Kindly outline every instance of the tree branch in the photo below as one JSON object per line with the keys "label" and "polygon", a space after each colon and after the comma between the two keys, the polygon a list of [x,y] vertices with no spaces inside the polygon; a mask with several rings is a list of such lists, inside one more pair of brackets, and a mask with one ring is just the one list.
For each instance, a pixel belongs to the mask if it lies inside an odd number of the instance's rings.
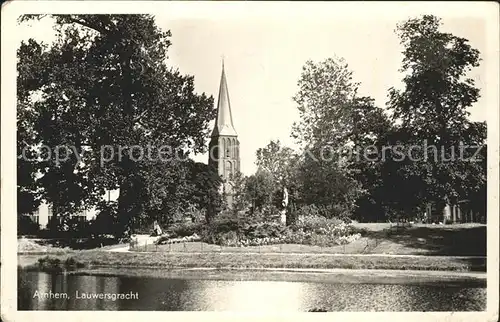
{"label": "tree branch", "polygon": [[110,32],[109,31],[104,28],[95,26],[85,21],[80,20],[72,17],[69,17],[69,22],[79,24],[86,27],[94,30],[100,33],[104,33],[103,34]]}

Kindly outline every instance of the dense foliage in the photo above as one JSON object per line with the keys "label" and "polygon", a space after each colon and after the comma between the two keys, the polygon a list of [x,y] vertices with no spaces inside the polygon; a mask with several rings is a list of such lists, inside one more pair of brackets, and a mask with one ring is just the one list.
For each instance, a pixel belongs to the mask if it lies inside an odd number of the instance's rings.
{"label": "dense foliage", "polygon": [[196,234],[200,236],[202,241],[212,244],[227,246],[240,246],[238,247],[280,244],[304,244],[320,246],[330,246],[346,244],[360,237],[360,234],[355,231],[350,225],[341,220],[335,219],[330,219],[320,216],[300,216],[298,221],[293,225],[287,226],[281,223],[274,221],[266,221],[259,218],[244,216],[235,217],[223,215],[206,226],[201,225],[197,226],[187,224],[186,228],[198,228],[198,230],[191,230],[192,234]]}
{"label": "dense foliage", "polygon": [[[287,243],[334,245],[346,243],[359,237],[349,224],[351,219],[362,221],[384,221],[402,217],[408,220],[420,218],[430,204],[433,212],[440,213],[445,206],[467,199],[473,211],[485,213],[486,195],[486,122],[470,122],[468,109],[478,100],[479,90],[467,73],[480,64],[480,53],[463,38],[440,31],[440,20],[432,15],[411,19],[398,25],[396,31],[403,49],[403,88],[390,88],[386,110],[378,106],[371,97],[358,95],[359,86],[344,59],[335,57],[318,62],[307,61],[298,80],[298,90],[293,99],[301,116],[290,133],[300,146],[296,151],[275,140],[256,151],[258,171],[248,177],[238,172],[231,178],[235,201],[229,208],[220,192],[221,180],[214,168],[190,160],[187,155],[205,151],[209,123],[215,116],[212,97],[194,92],[194,79],[168,66],[167,52],[170,46],[170,33],[159,29],[150,15],[51,15],[57,28],[57,40],[49,45],[30,40],[22,43],[18,51],[18,155],[18,211],[20,215],[32,212],[42,200],[52,204],[54,211],[61,219],[50,224],[48,229],[79,234],[123,236],[126,232],[147,232],[156,220],[170,237],[200,236],[206,242],[222,245],[242,246]],[[134,149],[108,150],[118,147],[149,147],[155,155],[163,145],[171,148],[167,160],[140,158]],[[49,147],[70,146],[76,149],[63,161],[39,153],[41,144]],[[99,212],[94,221],[85,225],[75,221],[69,215],[83,208],[96,206]],[[103,193],[119,188],[118,201],[102,200]],[[21,216],[18,223],[23,231],[38,230]],[[20,20],[47,19],[41,16],[24,16]],[[286,225],[278,220],[283,212],[287,214]],[[462,145],[470,146],[463,154],[459,149]]]}
{"label": "dense foliage", "polygon": [[[485,202],[486,168],[486,122],[472,122],[468,119],[469,109],[479,96],[479,90],[468,76],[468,72],[479,65],[479,51],[471,47],[466,39],[440,31],[440,20],[433,16],[425,16],[419,19],[411,19],[399,25],[397,31],[404,49],[402,72],[406,75],[403,79],[404,89],[390,89],[388,106],[392,114],[392,120],[395,125],[388,139],[389,143],[398,142],[407,149],[412,146],[434,146],[438,150],[413,150],[414,155],[418,156],[420,161],[389,162],[383,167],[384,174],[382,183],[387,206],[400,213],[412,213],[419,209],[424,203],[431,202],[443,205],[457,202],[464,199],[472,199],[472,206],[476,208]],[[462,144],[471,147],[460,152]],[[429,157],[425,157],[425,152],[430,152]]]}
{"label": "dense foliage", "polygon": [[403,47],[403,89],[390,88],[386,111],[376,106],[373,99],[358,95],[359,84],[353,81],[353,75],[344,59],[335,57],[319,62],[308,61],[304,66],[298,84],[298,91],[294,98],[300,113],[300,121],[295,124],[292,135],[302,147],[296,153],[274,141],[257,152],[259,168],[274,175],[274,187],[286,187],[290,191],[288,213],[292,224],[297,213],[335,218],[351,217],[363,221],[382,221],[399,219],[414,220],[428,220],[426,212],[430,204],[433,214],[441,214],[444,207],[466,199],[472,212],[485,214],[486,194],[486,122],[473,122],[468,119],[468,110],[480,95],[467,73],[479,64],[479,52],[468,44],[467,40],[441,31],[439,18],[428,15],[399,24],[396,31]]}
{"label": "dense foliage", "polygon": [[[116,227],[115,232],[120,234],[155,220],[169,223],[174,213],[184,210],[191,202],[202,208],[216,211],[219,203],[217,195],[218,176],[207,168],[185,160],[190,152],[204,152],[209,122],[216,116],[212,97],[194,93],[194,77],[181,74],[166,63],[171,34],[157,28],[153,16],[141,15],[57,15],[53,16],[24,16],[19,20],[53,19],[57,30],[56,41],[50,45],[31,40],[22,43],[18,50],[18,155],[26,154],[18,162],[18,213],[31,213],[42,199],[53,205],[54,213],[63,218],[86,207],[99,206],[106,209]],[[119,188],[119,196],[116,205],[100,205],[105,191]],[[56,159],[55,149],[60,146],[72,149],[61,151],[69,154],[67,158]],[[159,160],[161,147],[168,147],[167,153]],[[41,152],[41,145],[49,148]]]}

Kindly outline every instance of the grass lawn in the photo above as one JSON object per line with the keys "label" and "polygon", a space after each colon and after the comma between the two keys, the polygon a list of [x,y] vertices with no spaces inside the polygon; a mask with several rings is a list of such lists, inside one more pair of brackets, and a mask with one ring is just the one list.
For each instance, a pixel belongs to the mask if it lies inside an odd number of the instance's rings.
{"label": "grass lawn", "polygon": [[233,247],[221,246],[199,242],[193,242],[159,245],[141,245],[135,249],[136,251],[157,252],[191,252],[272,253],[316,253],[339,254],[380,254],[403,255],[486,256],[486,225],[470,224],[444,225],[425,225],[417,224],[410,228],[395,230],[390,228],[390,224],[382,223],[364,224],[356,222],[355,227],[363,230],[361,238],[349,244],[331,247],[326,247],[292,244],[286,244],[240,247]]}
{"label": "grass lawn", "polygon": [[371,256],[363,256],[345,255],[341,256],[325,254],[307,254],[277,253],[273,254],[269,253],[261,254],[237,252],[227,253],[208,252],[203,253],[136,252],[130,253],[95,251],[77,251],[72,253],[51,255],[51,257],[63,260],[70,257],[84,264],[88,267],[143,268],[191,268],[195,267],[204,268],[315,268],[380,269],[419,270],[481,271],[485,271],[485,259],[468,259],[453,257],[429,256],[405,257]]}
{"label": "grass lawn", "polygon": [[442,283],[452,284],[456,283],[462,285],[466,284],[470,287],[486,287],[486,278],[485,274],[477,272],[424,271],[378,270],[358,270],[342,269],[324,270],[312,269],[299,271],[292,269],[285,270],[281,269],[206,269],[202,268],[186,269],[173,269],[167,270],[132,268],[125,268],[105,268],[83,269],[76,271],[68,272],[68,274],[80,275],[138,277],[166,278],[187,280],[192,279],[197,280],[201,279],[205,280],[252,281],[285,281],[317,283],[323,282],[377,284],[417,284],[415,285]]}
{"label": "grass lawn", "polygon": [[[50,256],[62,259],[70,257],[91,267],[136,268],[290,268],[327,268],[408,270],[463,271],[486,271],[486,258],[462,258],[458,256],[486,256],[486,225],[420,225],[392,232],[388,224],[355,224],[358,228],[363,229],[363,237],[356,241],[345,246],[325,247],[291,244],[243,247],[222,247],[199,242],[164,245],[154,245],[140,246],[136,252],[114,252],[109,250],[116,246],[106,246],[101,249],[87,250],[67,250],[63,253],[54,251]],[[18,263],[23,266],[35,263],[44,253],[39,253],[27,256],[18,255]],[[427,256],[403,257],[383,256],[384,254],[399,255],[429,255]]]}
{"label": "grass lawn", "polygon": [[366,224],[356,223],[356,227],[365,231],[363,238],[355,242],[359,246],[357,249],[364,246],[363,243],[369,245],[362,252],[372,254],[403,254],[426,255],[463,256],[486,256],[486,225],[482,224],[464,224],[442,225],[414,224],[413,227],[397,230],[390,230],[390,224]]}

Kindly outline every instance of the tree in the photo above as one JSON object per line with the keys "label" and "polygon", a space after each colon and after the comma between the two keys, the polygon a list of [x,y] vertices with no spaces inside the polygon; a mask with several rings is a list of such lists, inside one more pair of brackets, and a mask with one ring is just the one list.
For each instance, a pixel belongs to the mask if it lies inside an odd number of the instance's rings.
{"label": "tree", "polygon": [[[233,200],[230,209],[231,213],[236,216],[243,212],[247,210],[249,203],[248,197],[246,191],[246,186],[247,178],[242,173],[238,171],[230,175],[229,181],[232,186],[231,192]],[[223,199],[227,199],[224,196]]]}
{"label": "tree", "polygon": [[486,181],[485,155],[479,153],[477,162],[469,162],[474,151],[470,150],[463,156],[459,155],[460,144],[483,146],[486,138],[486,123],[469,122],[467,109],[479,98],[479,90],[474,85],[474,81],[466,76],[469,71],[480,64],[479,51],[471,47],[466,39],[440,31],[441,22],[436,16],[425,15],[420,18],[410,19],[398,26],[396,31],[401,41],[404,57],[401,71],[406,74],[403,80],[404,89],[400,90],[392,88],[389,93],[390,97],[388,106],[392,114],[392,121],[401,124],[395,128],[393,143],[399,138],[400,144],[405,146],[405,150],[412,146],[427,146],[436,147],[437,152],[422,161],[426,149],[421,149],[418,155],[420,162],[410,160],[406,158],[403,162],[389,162],[388,173],[392,173],[393,185],[399,191],[390,194],[395,196],[392,204],[399,204],[404,211],[409,212],[425,202],[433,202],[442,204],[455,202],[482,189]]}
{"label": "tree", "polygon": [[[20,137],[30,138],[23,143],[33,152],[43,144],[53,150],[58,146],[74,147],[76,152],[70,154],[67,160],[56,160],[54,154],[44,160],[36,160],[31,163],[19,163],[18,167],[35,167],[28,172],[36,175],[35,184],[41,198],[55,205],[60,215],[69,214],[85,206],[97,205],[106,189],[120,189],[117,210],[123,232],[148,208],[147,201],[157,178],[169,163],[152,162],[141,155],[139,147],[153,146],[153,156],[162,147],[169,147],[179,155],[184,156],[191,152],[204,152],[209,123],[215,116],[212,97],[194,94],[194,77],[182,75],[166,63],[170,32],[163,32],[156,25],[153,17],[146,15],[54,15],[58,39],[48,47],[31,40],[22,44],[18,51],[18,94],[18,111],[21,123],[30,125],[21,127]],[[29,180],[21,181],[19,192],[34,191]],[[45,18],[42,16],[22,16],[21,21]],[[174,176],[182,178],[182,173]]]}
{"label": "tree", "polygon": [[269,144],[263,148],[259,148],[256,153],[256,164],[260,171],[268,172],[272,177],[277,187],[285,186],[289,184],[291,179],[290,176],[290,170],[293,165],[295,153],[290,147],[282,146],[279,140],[271,140]]}
{"label": "tree", "polygon": [[245,192],[248,200],[250,201],[252,213],[256,212],[262,212],[264,208],[271,205],[273,201],[273,197],[276,190],[276,186],[273,180],[273,178],[270,172],[265,171],[258,169],[256,173],[248,177],[245,184]]}
{"label": "tree", "polygon": [[367,193],[368,183],[362,174],[367,166],[364,159],[357,159],[357,151],[361,151],[384,135],[389,125],[387,118],[381,109],[374,106],[372,98],[366,97],[361,97],[357,94],[359,84],[352,81],[352,73],[343,59],[335,58],[330,58],[320,63],[306,62],[301,77],[298,82],[299,90],[294,99],[298,106],[301,118],[299,123],[294,125],[292,136],[296,138],[302,145],[304,157],[300,169],[301,182],[303,186],[303,201],[307,204],[314,204],[327,208],[331,215],[349,215],[354,211],[358,199]]}
{"label": "tree", "polygon": [[282,145],[279,140],[271,140],[270,143],[263,148],[258,149],[256,154],[257,158],[256,163],[260,172],[267,173],[271,178],[272,187],[269,192],[262,192],[266,195],[273,195],[269,198],[266,198],[268,206],[272,206],[274,210],[279,210],[283,209],[283,191],[286,187],[288,194],[288,204],[286,209],[289,214],[296,204],[301,202],[301,196],[302,182],[300,181],[301,157],[297,152],[290,148]]}
{"label": "tree", "polygon": [[[36,210],[40,203],[40,197],[36,182],[36,164],[34,160],[35,156],[34,150],[30,148],[33,144],[33,138],[29,135],[32,125],[28,117],[24,116],[23,113],[25,109],[21,107],[17,123],[17,153],[19,157],[17,161],[17,182],[18,186],[17,193],[17,209],[18,215],[30,214]],[[18,218],[21,222],[25,222],[23,215],[22,218]]]}
{"label": "tree", "polygon": [[222,197],[219,191],[222,184],[222,178],[219,176],[215,167],[207,165],[203,163],[194,162],[190,163],[190,172],[192,185],[191,200],[198,208],[205,211],[205,218],[207,223],[210,223],[215,216],[222,211]]}
{"label": "tree", "polygon": [[301,76],[298,82],[299,91],[293,98],[297,105],[300,115],[300,122],[294,124],[292,135],[295,138],[304,146],[314,146],[318,144],[335,144],[337,137],[345,133],[348,127],[352,125],[345,122],[345,117],[349,111],[344,107],[352,101],[356,95],[357,89],[357,84],[352,82],[352,73],[343,59],[334,57],[336,58],[329,58],[322,62],[318,63],[307,61],[304,66]]}
{"label": "tree", "polygon": [[155,220],[161,225],[166,225],[170,224],[183,215],[193,199],[193,184],[191,162],[172,159],[168,161],[151,161],[147,163],[142,162],[137,174],[137,182],[134,189],[129,189],[137,196],[137,202],[131,205],[138,207],[136,214],[132,219],[132,223],[137,223],[133,226],[140,227],[150,224]]}

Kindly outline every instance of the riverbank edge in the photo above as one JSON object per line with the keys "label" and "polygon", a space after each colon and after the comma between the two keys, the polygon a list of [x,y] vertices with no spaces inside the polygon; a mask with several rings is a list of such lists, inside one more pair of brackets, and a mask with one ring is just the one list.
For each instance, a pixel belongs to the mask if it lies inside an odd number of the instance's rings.
{"label": "riverbank edge", "polygon": [[[244,270],[279,272],[317,273],[326,273],[330,274],[345,273],[373,274],[374,272],[378,274],[385,274],[388,276],[393,276],[396,274],[401,274],[405,276],[414,275],[450,276],[459,277],[467,277],[482,278],[486,279],[486,272],[477,272],[445,271],[405,270],[398,270],[394,269],[390,270],[382,269],[345,269],[341,268],[325,269],[288,268],[232,268],[231,270],[237,271]],[[216,268],[190,268],[182,270],[186,271],[210,271],[219,270]]]}
{"label": "riverbank edge", "polygon": [[[57,259],[63,261],[70,258],[87,267],[130,268],[143,269],[147,268],[166,269],[292,269],[298,270],[311,269],[317,270],[326,269],[371,270],[434,271],[475,272],[486,272],[486,258],[467,257],[423,256],[385,256],[381,254],[361,256],[350,255],[314,254],[266,253],[262,254],[254,253],[250,254],[242,253],[166,253],[122,252],[97,251],[93,250],[53,254],[40,254],[18,255],[18,266],[33,266],[41,258]],[[22,259],[31,259],[23,263]]]}
{"label": "riverbank edge", "polygon": [[[197,255],[204,254],[212,254],[227,255],[234,254],[257,255],[283,255],[306,256],[312,255],[342,257],[376,257],[399,258],[420,258],[459,259],[486,259],[486,256],[480,256],[472,255],[474,256],[462,255],[434,255],[412,254],[401,254],[379,253],[332,253],[310,252],[303,253],[291,252],[246,252],[240,251],[236,252],[218,251],[205,252],[187,251],[171,251],[164,253],[180,255],[181,254]],[[75,255],[82,251],[74,250],[68,251],[33,252],[17,252],[17,256],[41,256],[64,255]],[[162,252],[151,251],[131,250],[127,248],[120,248],[116,247],[113,249],[85,250],[87,252],[92,252],[96,251],[103,252],[117,252],[131,254],[157,254]]]}
{"label": "riverbank edge", "polygon": [[[354,276],[364,276],[372,278],[373,276],[394,278],[401,277],[407,278],[416,277],[423,277],[434,278],[443,280],[466,279],[486,280],[487,276],[486,272],[470,272],[448,271],[414,270],[397,270],[375,269],[344,269],[340,268],[328,269],[314,269],[292,268],[227,268],[205,267],[203,268],[174,268],[167,271],[173,273],[191,274],[196,275],[202,273],[238,273],[242,272],[247,273],[285,273],[335,275],[339,275],[348,274]],[[149,268],[139,269],[140,273],[135,273],[136,269],[132,268],[114,268],[104,266],[78,270],[68,273],[71,275],[85,274],[90,273],[89,275],[130,276],[138,275],[143,276],[144,271],[154,273],[159,271],[154,268]],[[114,270],[121,270],[115,272]]]}

